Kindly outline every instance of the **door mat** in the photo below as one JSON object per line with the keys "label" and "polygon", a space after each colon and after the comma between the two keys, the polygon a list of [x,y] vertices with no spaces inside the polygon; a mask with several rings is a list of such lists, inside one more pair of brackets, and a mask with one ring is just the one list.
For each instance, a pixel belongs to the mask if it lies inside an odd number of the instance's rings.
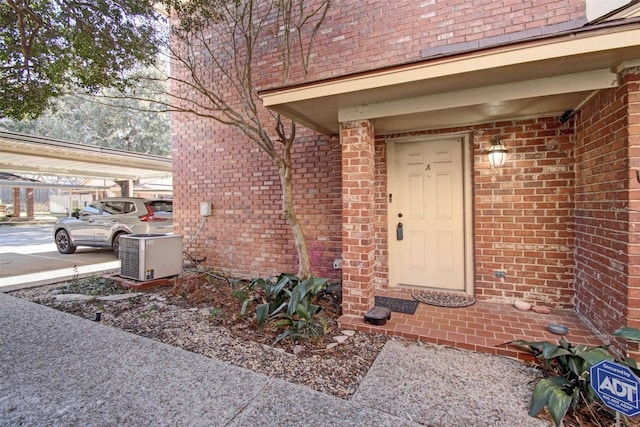
{"label": "door mat", "polygon": [[388,308],[394,312],[409,314],[414,314],[420,302],[416,301],[387,297],[375,296],[375,305]]}
{"label": "door mat", "polygon": [[475,303],[475,297],[464,294],[453,293],[424,290],[414,290],[412,293],[413,298],[421,302],[431,305],[445,307],[464,307],[472,305]]}

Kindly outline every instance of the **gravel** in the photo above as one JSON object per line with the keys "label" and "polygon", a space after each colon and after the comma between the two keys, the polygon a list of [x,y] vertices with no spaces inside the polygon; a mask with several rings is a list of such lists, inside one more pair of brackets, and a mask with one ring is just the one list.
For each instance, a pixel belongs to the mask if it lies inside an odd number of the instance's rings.
{"label": "gravel", "polygon": [[306,347],[283,349],[251,340],[229,327],[215,322],[216,308],[176,306],[165,291],[155,290],[125,300],[59,301],[55,299],[57,284],[11,292],[14,295],[94,320],[96,311],[101,311],[103,324],[130,332],[215,359],[345,399],[364,407],[370,407],[415,423],[431,426],[467,425],[472,426],[545,426],[549,422],[527,416],[527,411],[535,381],[540,375],[539,371],[516,360],[458,349],[369,334],[348,332],[337,339],[344,341],[336,346],[310,348]]}
{"label": "gravel", "polygon": [[[55,290],[61,286],[59,284],[15,291],[12,295],[26,299],[90,319],[95,319],[95,312],[100,311],[103,324],[226,362],[293,383],[304,385],[319,391],[346,399],[353,394],[387,340],[386,336],[358,333],[350,336],[339,334],[332,338],[345,341],[336,346],[330,344],[328,349],[324,346],[313,349],[306,348],[297,354],[293,354],[293,346],[289,351],[247,339],[243,330],[235,331],[226,326],[219,326],[215,318],[216,308],[184,307],[172,304],[166,290],[161,289],[142,294],[133,294],[133,299],[108,301],[95,299],[87,301],[59,301]],[[353,331],[344,331],[350,335]]]}

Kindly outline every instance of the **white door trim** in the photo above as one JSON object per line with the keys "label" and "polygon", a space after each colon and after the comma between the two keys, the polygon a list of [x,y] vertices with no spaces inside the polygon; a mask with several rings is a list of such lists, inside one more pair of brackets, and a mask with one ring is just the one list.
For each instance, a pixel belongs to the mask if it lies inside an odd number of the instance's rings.
{"label": "white door trim", "polygon": [[398,288],[398,272],[394,271],[398,263],[397,251],[394,245],[397,219],[393,204],[393,200],[389,201],[389,195],[398,194],[396,174],[396,145],[400,144],[447,139],[458,139],[462,141],[463,157],[462,162],[463,176],[464,210],[464,232],[464,252],[465,256],[464,265],[464,292],[469,295],[475,294],[474,276],[473,211],[473,193],[472,189],[473,157],[472,135],[468,133],[453,133],[449,134],[429,135],[407,137],[391,138],[386,138],[387,166],[387,224],[388,234],[387,238],[388,246],[388,266],[389,288]]}

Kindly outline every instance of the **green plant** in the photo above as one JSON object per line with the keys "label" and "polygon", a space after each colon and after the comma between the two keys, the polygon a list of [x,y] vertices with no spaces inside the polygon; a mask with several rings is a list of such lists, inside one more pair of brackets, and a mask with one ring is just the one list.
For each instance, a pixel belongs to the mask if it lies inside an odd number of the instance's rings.
{"label": "green plant", "polygon": [[627,327],[622,327],[614,331],[612,335],[621,337],[633,342],[637,342],[640,343],[640,329],[633,328]]}
{"label": "green plant", "polygon": [[324,301],[325,303],[330,304],[336,313],[341,313],[342,305],[342,285],[339,281],[335,283],[331,283],[326,286],[326,288],[320,291],[317,296],[318,300]]}
{"label": "green plant", "polygon": [[[612,333],[613,336],[617,336],[633,342],[640,343],[640,329],[633,328],[627,327],[621,327]],[[636,374],[640,374],[640,370],[638,370],[637,362],[632,358],[627,357],[623,357],[621,361],[631,368]]]}
{"label": "green plant", "polygon": [[241,301],[245,301],[248,297],[248,293],[247,289],[235,289],[233,290],[232,291],[232,296],[237,299]]}
{"label": "green plant", "polygon": [[272,314],[273,319],[278,319],[276,322],[276,327],[286,327],[285,331],[278,336],[274,344],[286,338],[289,338],[295,341],[305,340],[313,336],[321,335],[326,328],[319,322],[315,322],[314,317],[322,308],[312,302],[322,289],[326,288],[326,279],[310,278],[297,284],[290,293],[290,298],[286,306],[286,312]]}
{"label": "green plant", "polygon": [[89,295],[107,295],[125,293],[130,292],[127,288],[120,286],[117,282],[112,279],[95,276],[88,277],[83,279],[78,279],[77,270],[74,266],[74,274],[70,282],[66,283],[65,286],[57,288],[58,292],[63,294],[74,293]]}
{"label": "green plant", "polygon": [[249,286],[249,291],[253,295],[244,300],[241,310],[241,315],[245,314],[250,303],[256,303],[256,318],[259,328],[262,329],[269,319],[270,315],[278,313],[287,303],[289,299],[289,294],[285,290],[291,289],[294,283],[298,281],[296,276],[288,274],[282,274],[276,278],[270,277],[265,279],[261,278],[253,280]]}
{"label": "green plant", "polygon": [[[537,384],[533,392],[529,415],[535,416],[546,407],[551,415],[556,426],[560,426],[569,409],[576,411],[583,405],[589,405],[593,402],[599,400],[590,384],[590,367],[604,360],[614,361],[615,357],[609,352],[609,345],[594,346],[572,345],[563,336],[557,345],[547,341],[539,342],[532,342],[521,340],[515,340],[508,343],[525,349],[542,362],[545,376]],[[633,341],[640,342],[640,330],[626,327],[617,330],[612,334]],[[620,361],[636,371],[637,367],[635,360],[625,357]]]}
{"label": "green plant", "polygon": [[217,307],[213,307],[210,311],[209,317],[213,320],[217,319],[220,314],[222,313],[221,309]]}
{"label": "green plant", "polygon": [[595,394],[589,383],[589,370],[591,366],[603,360],[614,360],[613,356],[608,351],[608,346],[589,347],[582,345],[573,346],[563,336],[557,345],[550,342],[531,342],[520,340],[513,341],[509,343],[527,349],[537,358],[543,361],[547,377],[540,380],[534,390],[529,415],[536,416],[543,408],[547,407],[556,425],[560,425],[570,407],[575,411],[580,404],[591,402],[596,398]]}
{"label": "green plant", "polygon": [[138,318],[143,319],[144,319],[148,318],[151,314],[153,312],[158,311],[158,306],[154,304],[145,312],[138,315]]}
{"label": "green plant", "polygon": [[274,321],[274,326],[278,329],[284,328],[283,332],[275,339],[274,345],[286,338],[298,341],[322,334],[327,330],[326,321],[316,320],[316,316],[322,308],[314,303],[318,295],[327,288],[327,279],[312,277],[302,281],[294,275],[288,274],[282,274],[276,278],[255,279],[248,288],[253,294],[242,303],[241,315],[245,314],[250,304],[255,303],[256,322],[261,330],[267,323]]}

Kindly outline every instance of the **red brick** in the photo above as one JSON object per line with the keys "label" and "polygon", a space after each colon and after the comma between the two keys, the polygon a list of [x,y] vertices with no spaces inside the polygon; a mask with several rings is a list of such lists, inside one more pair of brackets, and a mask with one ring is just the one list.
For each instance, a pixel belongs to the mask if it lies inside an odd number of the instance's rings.
{"label": "red brick", "polygon": [[[638,287],[620,254],[630,248],[622,236],[634,223],[624,211],[630,204],[634,176],[622,159],[631,152],[631,165],[640,165],[640,117],[625,125],[629,100],[640,102],[637,71],[622,72],[619,88],[600,91],[569,124],[562,124],[554,117],[514,120],[410,133],[414,136],[473,132],[474,225],[475,288],[479,298],[507,301],[516,297],[558,306],[571,306],[575,287],[578,308],[583,314],[603,311],[592,318],[608,329],[622,321],[626,302],[609,302],[611,295],[625,297],[629,286]],[[278,173],[271,160],[235,129],[182,114],[175,114],[172,119],[175,202],[176,206],[175,231],[190,241],[200,227],[199,201],[213,201],[214,215],[207,218],[198,237],[185,248],[190,254],[207,258],[206,265],[217,271],[239,277],[266,276],[296,270],[296,257],[290,231],[280,212],[281,196]],[[384,135],[375,136],[372,122],[344,123],[341,138],[325,138],[301,129],[292,154],[297,159],[293,174],[297,208],[308,240],[314,274],[342,280],[353,293],[345,293],[346,310],[353,313],[367,308],[375,287],[388,288],[386,188],[387,173]],[[316,41],[317,51],[308,80],[337,76],[420,59],[432,47],[495,35],[501,35],[585,18],[584,1],[539,0],[532,8],[516,0],[503,2],[469,1],[464,11],[449,3],[404,2],[402,8],[388,8],[388,2],[337,1]],[[256,69],[260,88],[279,86],[276,50],[268,46]],[[492,135],[502,135],[510,156],[504,169],[492,171],[485,156]],[[293,67],[290,84],[304,79],[301,67]],[[344,274],[332,269],[333,259],[343,256]],[[507,282],[493,277],[494,269],[507,269]]]}

